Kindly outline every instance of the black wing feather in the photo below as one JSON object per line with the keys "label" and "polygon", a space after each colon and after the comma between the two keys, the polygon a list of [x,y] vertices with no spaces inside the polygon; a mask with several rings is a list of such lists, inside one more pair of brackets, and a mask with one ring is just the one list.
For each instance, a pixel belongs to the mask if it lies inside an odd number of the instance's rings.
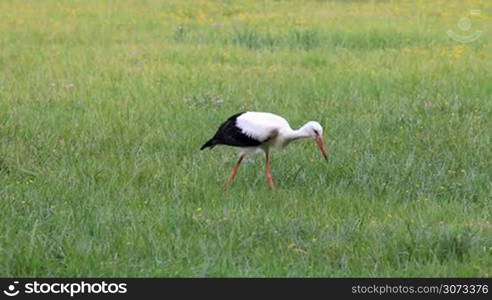
{"label": "black wing feather", "polygon": [[223,123],[222,123],[213,137],[203,145],[200,149],[202,150],[208,147],[212,148],[216,145],[220,145],[220,144],[232,146],[243,147],[251,147],[260,145],[262,142],[255,139],[243,133],[242,133],[241,129],[236,126],[236,119],[245,112],[241,112],[230,117]]}

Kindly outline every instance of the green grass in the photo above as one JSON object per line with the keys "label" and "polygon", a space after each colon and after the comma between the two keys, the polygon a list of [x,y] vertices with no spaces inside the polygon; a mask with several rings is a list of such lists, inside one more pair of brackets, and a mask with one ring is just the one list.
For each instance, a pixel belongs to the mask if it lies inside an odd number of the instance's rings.
{"label": "green grass", "polygon": [[[9,1],[0,2],[0,276],[426,276],[492,276],[492,146],[492,89],[490,23],[492,7],[488,1],[432,1],[349,1],[314,1],[301,4],[296,1],[221,2],[193,1]],[[325,127],[325,138],[331,157],[324,163],[313,141],[300,141],[273,155],[272,170],[278,189],[269,192],[263,174],[264,161],[261,155],[244,164],[231,188],[223,195],[219,192],[237,156],[232,148],[218,147],[209,152],[198,150],[226,117],[241,110],[271,111],[286,117],[296,129],[308,120],[317,120]],[[483,13],[472,17],[473,25],[485,32],[480,38],[469,44],[458,43],[445,35],[469,9],[469,4]]]}

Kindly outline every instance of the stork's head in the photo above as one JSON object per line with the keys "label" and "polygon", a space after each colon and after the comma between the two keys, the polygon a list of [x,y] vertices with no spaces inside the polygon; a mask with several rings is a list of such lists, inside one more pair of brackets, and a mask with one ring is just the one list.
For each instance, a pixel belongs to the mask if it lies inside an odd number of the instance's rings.
{"label": "stork's head", "polygon": [[309,136],[315,139],[316,142],[320,149],[323,156],[327,161],[328,158],[328,152],[325,147],[323,141],[323,129],[321,125],[318,122],[314,121],[309,121],[302,128],[305,133]]}
{"label": "stork's head", "polygon": [[304,127],[303,130],[311,137],[315,138],[323,135],[323,129],[321,125],[317,122],[315,121],[309,121],[302,127]]}

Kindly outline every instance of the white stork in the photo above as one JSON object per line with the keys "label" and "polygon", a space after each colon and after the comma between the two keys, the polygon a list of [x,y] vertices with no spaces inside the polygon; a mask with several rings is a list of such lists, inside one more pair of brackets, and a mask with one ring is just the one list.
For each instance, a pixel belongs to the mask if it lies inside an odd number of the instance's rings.
{"label": "white stork", "polygon": [[224,189],[231,184],[237,174],[238,169],[243,159],[248,155],[260,150],[264,151],[266,158],[266,177],[269,188],[272,189],[275,187],[270,170],[270,164],[269,153],[270,149],[281,149],[288,145],[291,141],[304,138],[314,138],[321,151],[322,154],[327,161],[328,153],[324,146],[322,137],[323,131],[322,126],[317,122],[311,120],[297,130],[293,130],[287,121],[282,117],[271,113],[263,112],[241,112],[230,117],[223,123],[222,123],[213,137],[200,148],[200,151],[208,147],[212,148],[217,145],[227,145],[241,148],[239,159],[232,169],[231,173],[224,187]]}

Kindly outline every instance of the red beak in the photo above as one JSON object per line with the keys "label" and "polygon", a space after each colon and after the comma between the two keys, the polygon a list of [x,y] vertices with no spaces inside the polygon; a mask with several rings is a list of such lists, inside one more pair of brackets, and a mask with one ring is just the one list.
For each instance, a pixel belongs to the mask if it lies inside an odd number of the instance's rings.
{"label": "red beak", "polygon": [[321,136],[317,136],[316,138],[316,142],[318,145],[320,149],[325,160],[328,160],[328,152],[325,147],[323,141],[322,137]]}

